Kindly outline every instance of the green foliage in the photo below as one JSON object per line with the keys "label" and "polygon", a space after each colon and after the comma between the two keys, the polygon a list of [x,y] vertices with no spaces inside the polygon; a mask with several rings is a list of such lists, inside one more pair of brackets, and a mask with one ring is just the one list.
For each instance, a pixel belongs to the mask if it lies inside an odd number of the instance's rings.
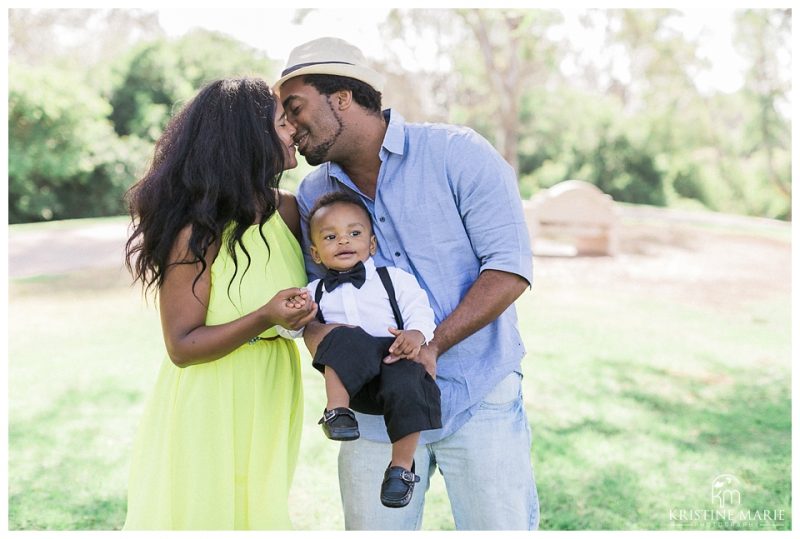
{"label": "green foliage", "polygon": [[146,140],[155,142],[175,109],[197,92],[202,85],[218,78],[247,75],[264,76],[271,72],[272,62],[263,54],[233,39],[218,33],[196,30],[176,40],[164,39],[145,43],[136,48],[120,62],[116,70],[117,82],[114,86],[110,99],[113,110],[110,117],[118,134],[123,135],[134,134]]}
{"label": "green foliage", "polygon": [[51,68],[23,68],[12,63],[9,67],[9,221],[13,223],[44,220],[120,214],[123,210],[122,195],[143,159],[142,146],[134,140],[124,142],[118,139],[107,117],[110,112],[110,106],[83,81],[73,73]]}
{"label": "green foliage", "polygon": [[[449,105],[450,121],[471,125],[499,147],[509,138],[500,128],[509,125],[501,111],[513,109],[514,93],[495,84],[514,70],[503,70],[512,54],[493,56],[489,61],[480,52],[501,50],[520,36],[524,42],[514,44],[521,52],[543,47],[540,54],[524,54],[525,72],[530,78],[519,98],[516,152],[520,192],[524,198],[566,179],[582,179],[594,183],[618,200],[646,204],[704,207],[720,211],[789,219],[791,215],[791,178],[789,105],[791,10],[748,10],[737,13],[737,40],[749,65],[744,88],[734,94],[701,92],[697,85],[700,74],[708,74],[709,60],[698,55],[698,45],[675,25],[686,15],[674,10],[588,10],[580,20],[585,28],[604,34],[608,53],[588,54],[585,50],[546,46],[552,39],[551,31],[564,31],[556,19],[547,19],[547,11],[529,10],[541,16],[523,37],[506,30],[510,19],[493,10],[480,18],[471,10],[460,10],[450,19],[456,24],[465,19],[476,32],[473,39],[455,44],[450,51],[457,75],[451,82],[457,96]],[[572,76],[560,67],[571,64],[575,68]]]}
{"label": "green foliage", "polygon": [[[699,56],[697,45],[674,25],[686,14],[672,10],[588,9],[579,20],[586,30],[604,35],[604,48],[595,55],[578,47],[572,51],[559,12],[544,10],[404,10],[403,23],[393,30],[400,42],[439,35],[441,65],[453,65],[453,73],[407,74],[410,81],[437,79],[432,91],[413,84],[418,100],[407,100],[406,118],[420,117],[425,104],[438,108],[442,119],[474,128],[488,138],[518,170],[520,193],[526,198],[561,181],[580,178],[594,183],[620,201],[661,205],[701,206],[718,211],[791,219],[791,11],[782,8],[737,11],[734,41],[746,63],[745,86],[735,93],[701,91],[697,86],[698,74],[709,75],[709,61]],[[165,39],[152,13],[129,10],[17,10],[10,12],[9,127],[9,210],[11,223],[123,213],[122,194],[143,169],[170,115],[205,83],[216,78],[242,75],[273,76],[276,61],[231,37],[198,29],[178,39]],[[80,26],[88,16],[96,26],[77,42],[58,47],[58,32]],[[300,178],[298,171],[286,173],[284,185],[295,186]],[[77,63],[75,50],[85,52]]]}
{"label": "green foliage", "polygon": [[520,144],[520,164],[521,192],[525,195],[569,179],[580,179],[594,184],[618,201],[658,205],[665,205],[665,171],[657,167],[657,155],[651,145],[648,131],[626,121],[621,109],[613,100],[598,98],[564,88],[561,92],[551,93],[540,89],[529,92],[523,102],[524,143]]}
{"label": "green foliage", "polygon": [[270,72],[271,62],[262,54],[231,38],[215,33],[196,31],[176,40],[161,39],[143,44],[117,59],[112,69],[96,66],[86,73],[53,65],[25,66],[12,62],[9,71],[9,217],[11,223],[123,214],[127,211],[123,201],[124,193],[141,174],[152,154],[152,146],[176,107],[189,98],[205,83],[217,78],[241,75],[263,76]]}
{"label": "green foliage", "polygon": [[579,166],[577,177],[595,184],[604,192],[609,194],[617,201],[648,204],[660,206],[665,205],[665,199],[662,176],[655,164],[654,156],[648,153],[647,149],[639,145],[626,134],[622,133],[614,134],[602,128],[598,146],[588,155],[578,155],[576,161]]}
{"label": "green foliage", "polygon": [[665,155],[661,155],[659,161],[663,165],[659,168],[666,171],[665,178],[665,187],[668,191],[667,200],[676,200],[680,198],[696,200],[709,208],[713,205],[713,201],[707,190],[707,185],[697,164],[691,160],[678,158],[672,159]]}
{"label": "green foliage", "polygon": [[192,89],[179,74],[177,58],[174,52],[163,46],[161,41],[144,45],[126,66],[127,72],[119,85],[114,89],[110,102],[113,112],[109,115],[118,134],[125,135],[135,133],[150,140],[155,140],[169,118],[172,106],[179,96],[183,98],[189,95]]}

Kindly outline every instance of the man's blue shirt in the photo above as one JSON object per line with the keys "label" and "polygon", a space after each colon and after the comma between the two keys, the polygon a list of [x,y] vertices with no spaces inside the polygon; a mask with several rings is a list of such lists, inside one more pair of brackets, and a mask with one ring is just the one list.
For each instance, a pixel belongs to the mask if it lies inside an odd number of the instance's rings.
{"label": "man's blue shirt", "polygon": [[[532,252],[514,171],[485,139],[469,128],[450,125],[407,123],[397,112],[385,111],[389,122],[380,153],[381,162],[375,200],[363,194],[337,164],[328,162],[311,172],[301,183],[297,196],[301,219],[306,267],[310,280],[321,277],[325,269],[314,263],[309,254],[308,215],[316,200],[328,192],[342,190],[359,196],[371,213],[378,245],[375,261],[377,265],[395,266],[413,274],[427,293],[438,324],[454,310],[482,271],[488,269],[518,274],[532,284]],[[437,363],[437,381],[442,397],[442,429],[422,432],[421,441],[428,444],[453,433],[467,421],[488,392],[501,380],[513,371],[520,371],[520,363],[525,351],[518,329],[516,312],[513,304],[494,321],[442,354]],[[389,442],[382,416],[358,415],[361,437],[375,441]]]}

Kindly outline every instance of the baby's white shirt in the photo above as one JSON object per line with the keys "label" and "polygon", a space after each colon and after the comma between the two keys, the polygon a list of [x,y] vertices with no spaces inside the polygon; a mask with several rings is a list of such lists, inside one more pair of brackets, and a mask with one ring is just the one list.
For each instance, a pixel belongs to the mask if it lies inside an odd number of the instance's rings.
{"label": "baby's white shirt", "polygon": [[[373,259],[369,258],[364,263],[367,279],[360,289],[349,283],[340,284],[331,292],[323,291],[319,306],[327,323],[342,323],[361,327],[371,335],[381,337],[392,337],[387,328],[397,326],[386,291],[377,272]],[[426,292],[422,289],[413,275],[397,267],[387,267],[394,287],[398,305],[404,322],[404,330],[419,330],[424,335],[426,343],[432,339],[436,325],[434,312],[431,308]],[[277,325],[278,332],[282,337],[293,338],[301,336],[303,330],[290,331]],[[310,297],[314,298],[317,286],[323,286],[318,279],[311,282],[307,287]]]}

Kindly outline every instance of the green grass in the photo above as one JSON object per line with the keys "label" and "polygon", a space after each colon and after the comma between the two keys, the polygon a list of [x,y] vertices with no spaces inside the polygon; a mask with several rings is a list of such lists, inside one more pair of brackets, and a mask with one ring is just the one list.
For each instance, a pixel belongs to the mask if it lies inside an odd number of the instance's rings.
{"label": "green grass", "polygon": [[526,384],[529,415],[535,434],[533,455],[542,503],[542,529],[672,529],[670,509],[712,509],[709,493],[712,479],[723,472],[735,475],[742,483],[742,506],[756,510],[786,509],[787,519],[779,529],[790,529],[791,417],[789,298],[774,298],[734,313],[705,310],[668,301],[587,290],[558,290],[555,286],[539,294],[525,296],[519,306],[529,351]]}
{"label": "green grass", "polygon": [[[743,510],[785,510],[783,522],[762,524],[758,529],[791,529],[791,450],[790,297],[766,295],[731,308],[704,306],[655,292],[645,294],[563,282],[553,275],[541,279],[519,300],[520,326],[529,352],[523,363],[526,406],[534,435],[532,454],[541,502],[541,529],[669,530],[679,528],[706,529],[726,523],[692,522],[685,526],[669,521],[670,509],[711,510],[710,482],[719,474],[730,473],[739,479]],[[97,271],[10,281],[9,291],[9,527],[13,530],[118,529],[124,521],[128,458],[135,427],[163,354],[158,315],[121,271]],[[299,465],[290,501],[291,515],[297,530],[343,529],[336,476],[336,444],[323,437],[315,422],[324,403],[322,380],[304,356],[305,420]],[[428,494],[423,529],[446,530],[454,527],[441,477],[437,475]]]}

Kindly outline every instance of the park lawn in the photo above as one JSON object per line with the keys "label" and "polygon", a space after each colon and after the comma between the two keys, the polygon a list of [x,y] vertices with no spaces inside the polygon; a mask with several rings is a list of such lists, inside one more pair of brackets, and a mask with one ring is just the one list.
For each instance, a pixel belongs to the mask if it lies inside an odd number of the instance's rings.
{"label": "park lawn", "polygon": [[731,474],[740,480],[741,510],[784,510],[784,521],[734,524],[742,529],[791,529],[791,439],[790,298],[773,297],[736,312],[703,309],[662,298],[651,298],[555,285],[524,297],[519,303],[521,326],[528,348],[526,390],[529,418],[534,429],[533,456],[542,503],[542,529],[716,529],[730,526],[708,520],[683,523],[669,518],[681,510],[714,510],[710,496],[712,480],[720,474]]}
{"label": "park lawn", "polygon": [[[521,329],[528,353],[523,363],[525,400],[533,433],[532,455],[541,502],[541,529],[703,529],[738,526],[747,529],[791,529],[791,477],[790,297],[765,296],[732,310],[692,303],[664,295],[633,293],[560,281],[551,275],[538,281],[518,302]],[[147,305],[122,270],[92,270],[85,273],[12,280],[9,285],[9,400],[8,497],[10,529],[119,529],[124,521],[128,458],[135,426],[164,354],[158,316],[152,301]],[[304,353],[305,419],[299,464],[290,500],[291,515],[297,530],[343,529],[336,478],[336,444],[324,437],[315,423],[324,404],[323,383]],[[713,509],[710,491],[714,477],[728,473],[738,478],[742,510],[783,510],[783,520],[775,522],[675,521],[675,511]],[[454,529],[441,476],[437,475],[429,492],[423,530]]]}

